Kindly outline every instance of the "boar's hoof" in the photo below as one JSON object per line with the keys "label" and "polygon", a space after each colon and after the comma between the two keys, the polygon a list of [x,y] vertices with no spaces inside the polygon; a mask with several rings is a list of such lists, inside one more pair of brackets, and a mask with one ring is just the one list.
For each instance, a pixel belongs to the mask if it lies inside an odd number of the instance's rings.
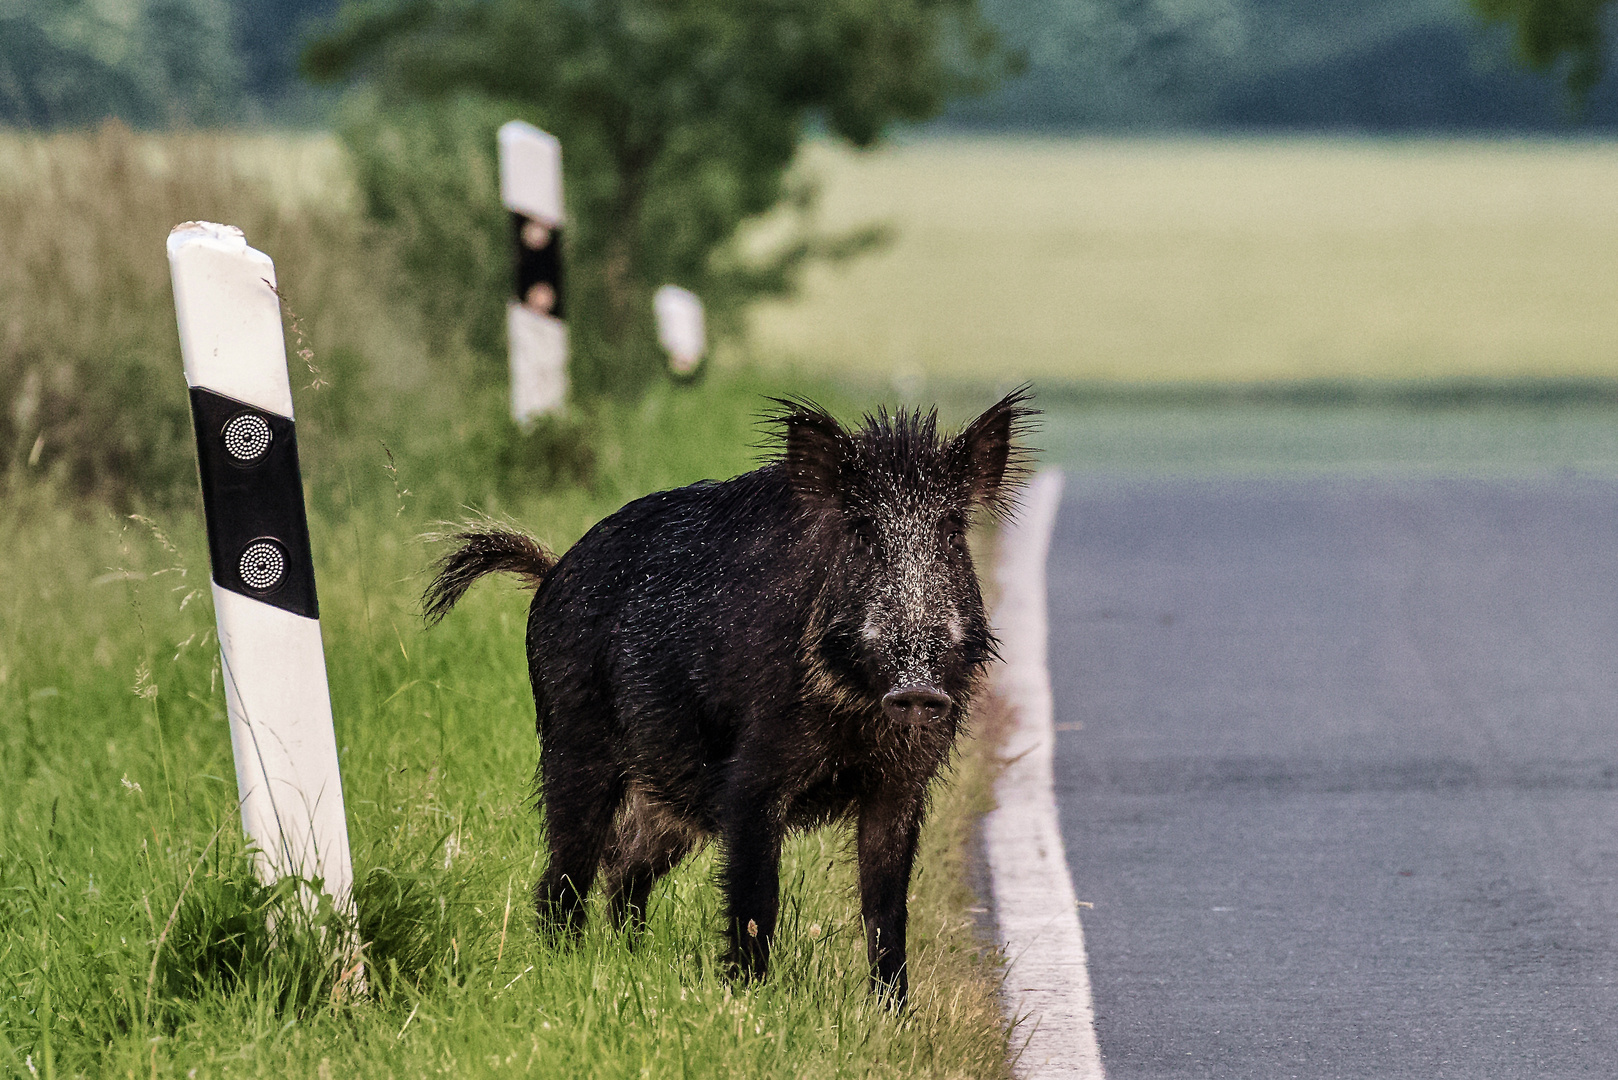
{"label": "boar's hoof", "polygon": [[902,970],[886,977],[872,972],[870,991],[875,994],[882,1005],[895,1012],[903,1012],[908,1006],[908,980]]}
{"label": "boar's hoof", "polygon": [[952,703],[952,699],[940,690],[926,685],[914,685],[893,689],[882,698],[882,707],[890,719],[899,724],[912,725],[936,724],[942,720]]}
{"label": "boar's hoof", "polygon": [[723,961],[723,971],[727,979],[733,982],[751,983],[763,980],[767,972],[768,960],[755,950],[749,950],[732,948],[726,955]]}

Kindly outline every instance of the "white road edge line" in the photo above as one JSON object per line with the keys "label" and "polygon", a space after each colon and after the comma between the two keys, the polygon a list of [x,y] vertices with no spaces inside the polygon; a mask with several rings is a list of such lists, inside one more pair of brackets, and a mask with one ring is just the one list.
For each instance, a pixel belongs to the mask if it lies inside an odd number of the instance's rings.
{"label": "white road edge line", "polygon": [[1008,963],[1002,993],[1007,1021],[1017,1023],[1012,1048],[1022,1047],[1013,1071],[1020,1080],[1101,1080],[1104,1076],[1095,1032],[1093,1004],[1082,927],[1059,827],[1053,784],[1053,707],[1047,659],[1046,562],[1062,490],[1062,473],[1044,469],[1027,485],[1018,514],[1000,532],[996,574],[1000,597],[993,620],[1005,660],[998,673],[997,691],[1011,709],[1011,727],[1000,753],[1007,763],[995,787],[997,807],[985,819],[985,839],[999,940]]}

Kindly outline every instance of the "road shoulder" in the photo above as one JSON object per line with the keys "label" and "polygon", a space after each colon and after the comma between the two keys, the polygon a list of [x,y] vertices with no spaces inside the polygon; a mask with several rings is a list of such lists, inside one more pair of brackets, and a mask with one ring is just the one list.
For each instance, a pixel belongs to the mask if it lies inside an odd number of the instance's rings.
{"label": "road shoulder", "polygon": [[1047,650],[1045,563],[1061,497],[1062,475],[1048,469],[1037,475],[1025,492],[1019,514],[1001,530],[995,570],[999,596],[994,621],[1004,660],[998,671],[996,691],[1011,711],[1001,755],[1006,764],[995,786],[996,807],[984,820],[984,835],[998,939],[1007,961],[1002,1003],[1013,1032],[1014,1073],[1025,1080],[1102,1077],[1083,931],[1059,828],[1053,785],[1054,730]]}

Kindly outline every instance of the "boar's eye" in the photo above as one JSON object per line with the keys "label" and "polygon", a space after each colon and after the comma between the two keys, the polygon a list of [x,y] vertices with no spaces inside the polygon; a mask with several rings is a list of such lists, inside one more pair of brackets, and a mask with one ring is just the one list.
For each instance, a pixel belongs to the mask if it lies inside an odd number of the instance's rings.
{"label": "boar's eye", "polygon": [[850,534],[861,548],[868,549],[873,548],[876,543],[876,532],[874,523],[867,518],[855,518],[849,524],[849,530]]}
{"label": "boar's eye", "polygon": [[963,554],[967,551],[964,523],[952,515],[943,520],[941,527],[946,545],[952,553]]}

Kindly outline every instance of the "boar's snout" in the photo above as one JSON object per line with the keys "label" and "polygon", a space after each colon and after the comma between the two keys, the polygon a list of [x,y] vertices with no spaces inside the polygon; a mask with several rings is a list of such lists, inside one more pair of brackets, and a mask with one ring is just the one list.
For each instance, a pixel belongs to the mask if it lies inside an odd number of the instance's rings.
{"label": "boar's snout", "polygon": [[928,685],[910,685],[892,690],[882,697],[883,710],[892,721],[902,724],[931,724],[940,722],[952,704],[952,699],[942,691]]}

